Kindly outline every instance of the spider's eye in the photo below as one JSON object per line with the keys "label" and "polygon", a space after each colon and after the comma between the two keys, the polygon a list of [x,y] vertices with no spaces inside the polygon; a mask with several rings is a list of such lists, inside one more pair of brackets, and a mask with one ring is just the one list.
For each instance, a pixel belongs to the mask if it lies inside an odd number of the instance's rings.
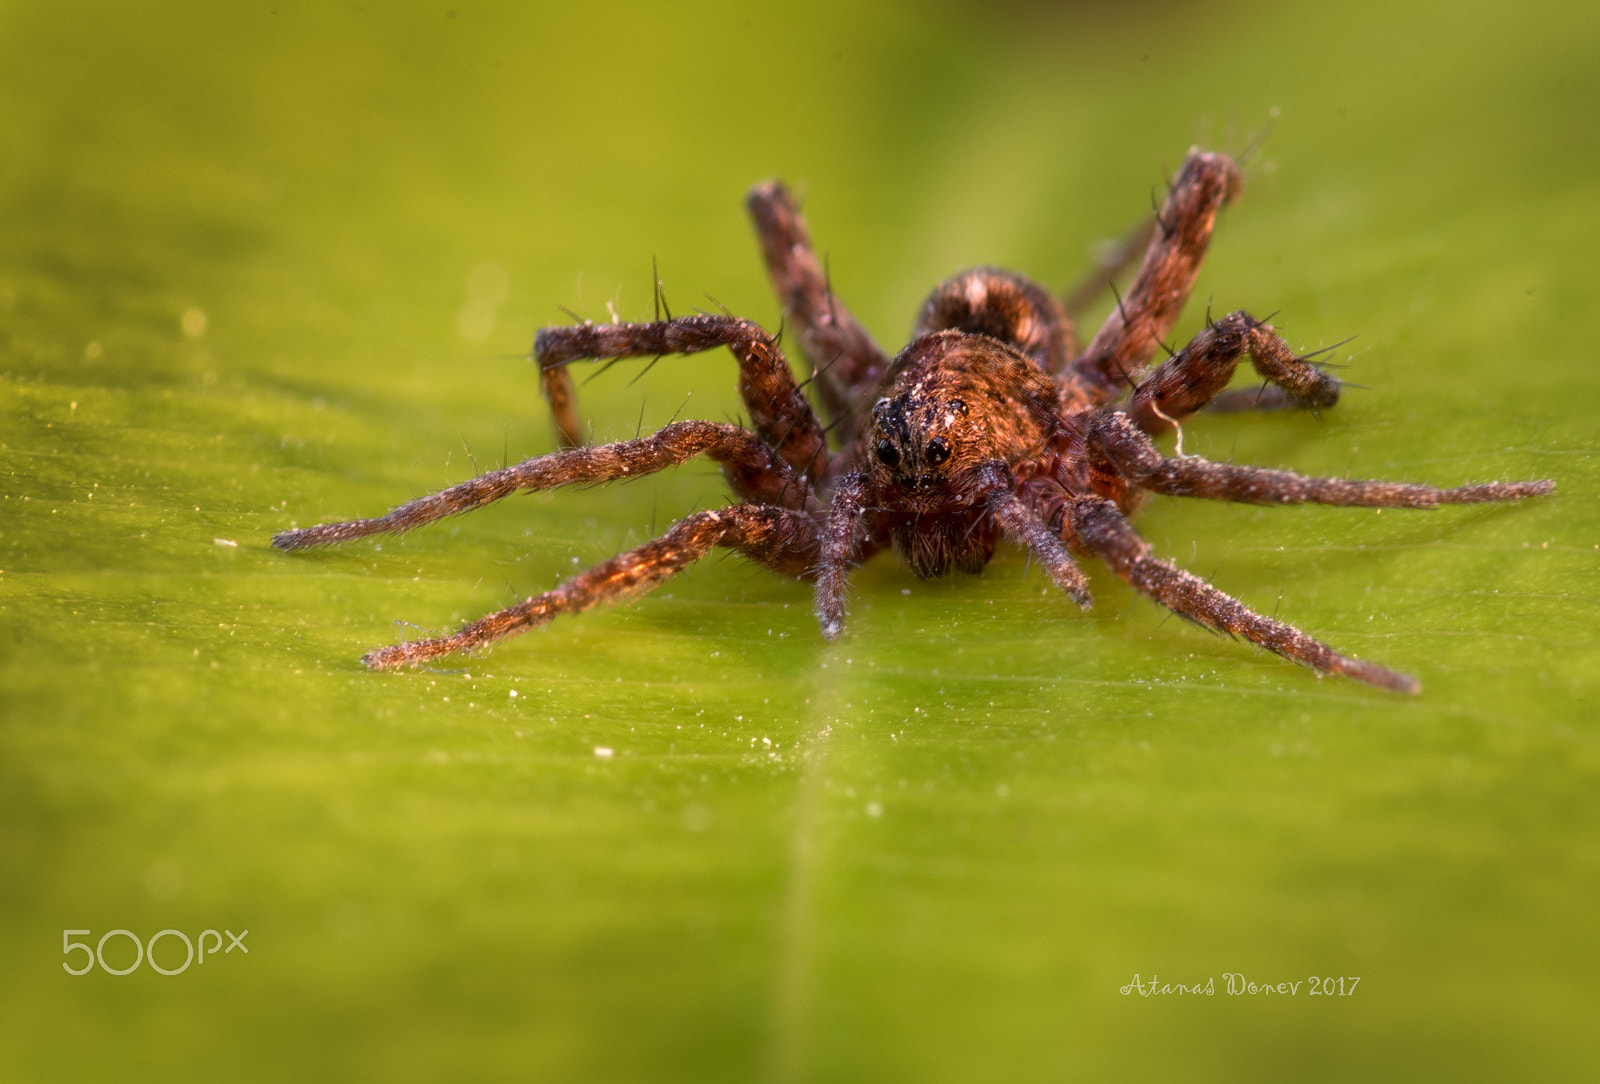
{"label": "spider's eye", "polygon": [[948,443],[943,438],[936,438],[928,443],[924,450],[924,458],[929,465],[937,467],[947,461],[950,457],[951,453]]}
{"label": "spider's eye", "polygon": [[880,462],[891,468],[897,466],[900,460],[899,451],[891,441],[884,439],[878,442],[875,451]]}

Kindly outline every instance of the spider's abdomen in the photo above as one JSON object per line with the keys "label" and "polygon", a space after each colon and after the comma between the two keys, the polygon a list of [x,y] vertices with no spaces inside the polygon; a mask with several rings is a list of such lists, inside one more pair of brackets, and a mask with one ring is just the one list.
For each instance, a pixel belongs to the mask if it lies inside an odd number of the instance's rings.
{"label": "spider's abdomen", "polygon": [[1078,351],[1071,321],[1064,307],[1051,293],[1019,274],[987,266],[962,271],[941,283],[925,301],[919,313],[912,338],[932,332],[951,329],[992,337],[1018,350],[1048,372],[1059,372]]}

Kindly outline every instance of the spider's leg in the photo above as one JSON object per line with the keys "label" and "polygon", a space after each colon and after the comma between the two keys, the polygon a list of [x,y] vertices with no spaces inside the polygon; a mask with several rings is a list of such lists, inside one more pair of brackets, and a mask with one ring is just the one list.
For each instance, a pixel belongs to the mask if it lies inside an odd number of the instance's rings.
{"label": "spider's leg", "polygon": [[1079,544],[1101,556],[1118,576],[1145,595],[1183,617],[1212,630],[1240,637],[1293,661],[1322,672],[1342,674],[1377,687],[1404,693],[1420,692],[1420,683],[1408,675],[1371,663],[1354,660],[1282,622],[1260,615],[1200,578],[1154,556],[1114,503],[1102,498],[1082,498],[1069,505],[1069,525]]}
{"label": "spider's leg", "polygon": [[1062,373],[1078,350],[1071,320],[1063,305],[1045,289],[1021,275],[995,268],[983,267],[963,271],[942,282],[924,302],[913,330],[913,337],[950,328],[985,335],[1007,343],[1034,359],[1046,372]]}
{"label": "spider's leg", "polygon": [[1315,405],[1268,381],[1259,386],[1241,388],[1220,392],[1200,409],[1207,413],[1225,414],[1238,413],[1262,413],[1288,409],[1316,409]]}
{"label": "spider's leg", "polygon": [[[1052,530],[1040,512],[1036,492],[1033,500],[1026,499],[1018,490],[1014,475],[1003,461],[996,460],[980,467],[973,485],[973,495],[980,500],[987,491],[986,511],[1003,533],[1024,547],[1041,563],[1056,586],[1070,597],[1085,611],[1092,609],[1092,600],[1086,580],[1056,531]],[[1058,510],[1059,501],[1049,506]]]}
{"label": "spider's leg", "polygon": [[889,358],[832,292],[828,278],[813,249],[805,221],[788,189],[781,182],[771,181],[756,186],[748,193],[747,206],[754,222],[772,284],[784,310],[787,326],[796,329],[805,357],[813,364],[821,401],[832,423],[850,427],[839,435],[842,442],[849,444],[862,420],[850,416],[853,405],[877,387],[887,367]]}
{"label": "spider's leg", "polygon": [[575,484],[597,484],[657,472],[704,453],[721,464],[734,492],[743,499],[800,509],[809,501],[809,487],[794,471],[748,431],[734,425],[693,420],[670,424],[650,437],[555,452],[487,473],[434,494],[410,502],[381,517],[288,530],[273,537],[273,545],[282,550],[300,549],[384,533],[398,533],[493,502],[520,490],[537,491]]}
{"label": "spider's leg", "polygon": [[1045,568],[1055,585],[1070,597],[1085,611],[1092,609],[1092,600],[1086,579],[1059,538],[1027,503],[1013,492],[1006,490],[997,493],[989,502],[990,513],[1005,533],[1029,549]]}
{"label": "spider's leg", "polygon": [[720,546],[730,548],[776,572],[796,578],[805,578],[814,568],[819,546],[814,520],[803,512],[760,505],[745,504],[694,513],[670,527],[662,536],[586,570],[556,588],[468,624],[451,635],[376,649],[362,658],[369,668],[380,669],[420,663],[451,653],[472,649],[540,625],[562,614],[571,614],[648,592]]}
{"label": "spider's leg", "polygon": [[1175,323],[1191,290],[1207,248],[1218,209],[1236,195],[1242,184],[1238,169],[1227,156],[1192,149],[1174,180],[1157,218],[1157,228],[1135,280],[1082,355],[1070,367],[1079,382],[1094,389],[1101,404],[1117,400],[1130,381],[1137,379]]}
{"label": "spider's leg", "polygon": [[1256,504],[1287,504],[1310,503],[1345,506],[1416,508],[1522,499],[1554,492],[1553,480],[1480,484],[1443,488],[1419,484],[1305,476],[1292,472],[1219,463],[1196,456],[1164,457],[1127,416],[1115,412],[1101,415],[1088,430],[1091,453],[1106,458],[1119,476],[1139,487],[1167,495],[1197,497]]}
{"label": "spider's leg", "polygon": [[574,383],[568,370],[563,367],[541,369],[540,374],[541,389],[549,405],[556,430],[558,448],[565,449],[578,447],[584,444],[581,421],[577,408]]}
{"label": "spider's leg", "polygon": [[1106,292],[1148,249],[1156,229],[1156,221],[1147,218],[1120,239],[1108,245],[1096,261],[1095,266],[1062,294],[1062,305],[1070,316],[1077,317]]}
{"label": "spider's leg", "polygon": [[824,637],[830,640],[837,639],[843,632],[845,612],[844,597],[846,573],[858,556],[865,508],[870,484],[863,474],[850,474],[840,480],[834,491],[822,534],[815,578],[815,609]]}
{"label": "spider's leg", "polygon": [[1240,359],[1248,353],[1258,373],[1268,382],[1272,397],[1251,389],[1240,394],[1263,399],[1263,406],[1296,405],[1310,410],[1335,405],[1341,392],[1339,381],[1299,356],[1268,326],[1244,312],[1233,312],[1200,332],[1179,352],[1152,371],[1131,394],[1124,410],[1141,429],[1153,435],[1169,432],[1196,411],[1214,401],[1231,380]]}
{"label": "spider's leg", "polygon": [[814,480],[826,476],[827,454],[824,433],[775,340],[756,324],[730,316],[702,314],[649,323],[584,324],[544,328],[536,335],[535,354],[542,370],[556,369],[578,359],[612,359],[698,353],[727,345],[736,357],[740,371],[739,390],[757,436],[795,470]]}

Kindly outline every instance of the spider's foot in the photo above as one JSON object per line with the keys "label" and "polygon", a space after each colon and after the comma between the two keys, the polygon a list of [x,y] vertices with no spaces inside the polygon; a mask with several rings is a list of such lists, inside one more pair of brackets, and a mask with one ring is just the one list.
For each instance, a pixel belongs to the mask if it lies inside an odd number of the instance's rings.
{"label": "spider's foot", "polygon": [[1519,500],[1551,494],[1556,490],[1556,482],[1551,479],[1534,481],[1509,483],[1492,483],[1455,487],[1441,492],[1441,503],[1471,503]]}
{"label": "spider's foot", "polygon": [[337,543],[384,532],[390,526],[382,519],[330,523],[281,531],[272,537],[272,547],[282,551],[291,551]]}
{"label": "spider's foot", "polygon": [[1418,695],[1421,691],[1421,683],[1414,677],[1376,664],[1340,657],[1338,664],[1333,667],[1334,671],[1369,685],[1408,695]]}
{"label": "spider's foot", "polygon": [[464,645],[458,642],[458,637],[450,636],[399,644],[376,649],[362,656],[361,662],[370,670],[394,669],[408,665],[418,665],[461,649]]}
{"label": "spider's foot", "polygon": [[1052,566],[1047,565],[1047,571],[1054,585],[1076,603],[1083,612],[1090,612],[1093,608],[1093,600],[1086,577],[1074,562],[1061,549],[1060,554],[1061,559]]}
{"label": "spider's foot", "polygon": [[404,648],[408,645],[395,645],[390,647],[375,649],[361,657],[361,661],[369,670],[377,670],[398,668],[411,660],[404,654]]}
{"label": "spider's foot", "polygon": [[277,533],[272,538],[271,543],[274,548],[283,551],[290,551],[315,544],[304,537],[311,532],[306,529],[292,529]]}
{"label": "spider's foot", "polygon": [[1077,582],[1068,584],[1057,584],[1085,613],[1093,611],[1094,602],[1086,581],[1080,576]]}

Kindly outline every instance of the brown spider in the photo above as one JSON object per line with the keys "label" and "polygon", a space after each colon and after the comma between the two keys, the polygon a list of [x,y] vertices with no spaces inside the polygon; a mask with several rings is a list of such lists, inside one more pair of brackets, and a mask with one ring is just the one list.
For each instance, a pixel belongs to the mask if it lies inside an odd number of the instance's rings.
{"label": "brown spider", "polygon": [[[1087,347],[1080,349],[1065,305],[1021,275],[992,268],[969,269],[942,283],[922,306],[910,344],[890,359],[833,296],[794,200],[779,182],[758,185],[747,197],[771,279],[815,373],[811,381],[830,424],[824,429],[774,338],[756,324],[727,315],[701,314],[642,323],[553,327],[539,331],[534,348],[563,449],[467,481],[376,518],[283,531],[272,544],[290,550],[408,529],[527,490],[607,482],[658,471],[704,453],[719,463],[740,504],[690,514],[653,540],[584,571],[556,588],[470,623],[450,635],[380,648],[363,657],[372,669],[411,664],[481,646],[568,613],[653,589],[721,545],[782,574],[814,582],[817,616],[828,639],[843,632],[847,570],[892,546],[922,578],[983,569],[1002,534],[1027,547],[1059,588],[1087,611],[1092,599],[1071,552],[1097,555],[1134,588],[1196,624],[1243,638],[1298,663],[1400,692],[1419,691],[1414,677],[1342,655],[1285,623],[1258,614],[1199,578],[1154,556],[1128,521],[1143,491],[1263,504],[1301,503],[1408,508],[1517,499],[1552,492],[1551,480],[1441,488],[1417,484],[1312,477],[1159,452],[1152,442],[1199,410],[1332,406],[1341,384],[1287,345],[1270,326],[1241,311],[1215,321],[1153,370],[1145,370],[1188,298],[1219,210],[1241,189],[1240,172],[1227,156],[1192,150],[1172,182],[1133,284]],[[673,422],[650,437],[582,447],[568,362],[702,352],[724,346],[735,354],[750,427],[699,420]],[[1221,393],[1246,354],[1267,383],[1262,392]]]}

